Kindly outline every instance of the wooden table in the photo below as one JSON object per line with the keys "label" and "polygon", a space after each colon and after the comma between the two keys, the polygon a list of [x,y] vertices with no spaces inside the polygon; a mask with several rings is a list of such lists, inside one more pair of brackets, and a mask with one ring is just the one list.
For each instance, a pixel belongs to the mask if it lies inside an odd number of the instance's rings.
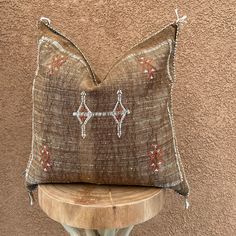
{"label": "wooden table", "polygon": [[78,236],[82,235],[91,236],[116,236],[128,236],[130,233],[134,225],[147,221],[159,213],[164,204],[165,190],[153,187],[131,186],[118,186],[86,184],[40,184],[38,190],[38,196],[39,204],[42,209],[49,217],[63,225],[67,232],[69,232],[71,236]]}

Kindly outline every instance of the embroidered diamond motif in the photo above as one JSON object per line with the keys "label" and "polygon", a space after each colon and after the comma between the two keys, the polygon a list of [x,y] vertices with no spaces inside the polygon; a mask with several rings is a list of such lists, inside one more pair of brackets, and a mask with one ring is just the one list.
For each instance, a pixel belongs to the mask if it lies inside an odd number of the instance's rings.
{"label": "embroidered diamond motif", "polygon": [[86,94],[84,91],[81,94],[81,98],[82,102],[77,112],[77,116],[79,121],[80,121],[81,125],[85,124],[91,117],[92,113],[87,106],[85,102],[85,98]]}
{"label": "embroidered diamond motif", "polygon": [[73,112],[73,116],[76,116],[78,119],[81,125],[81,134],[82,138],[85,138],[86,134],[85,129],[85,127],[87,123],[90,119],[92,117],[112,116],[115,120],[117,124],[117,134],[120,139],[122,133],[121,130],[122,123],[124,119],[127,114],[130,114],[130,111],[124,107],[121,100],[122,98],[122,91],[120,90],[117,91],[118,99],[118,100],[112,112],[91,112],[89,108],[87,107],[85,99],[86,95],[85,91],[81,92],[81,103],[77,112]]}
{"label": "embroidered diamond motif", "polygon": [[87,111],[88,112],[85,107],[81,107],[79,110],[79,111],[81,115],[79,117],[81,123],[85,123],[84,122],[87,118],[88,117],[85,112]]}

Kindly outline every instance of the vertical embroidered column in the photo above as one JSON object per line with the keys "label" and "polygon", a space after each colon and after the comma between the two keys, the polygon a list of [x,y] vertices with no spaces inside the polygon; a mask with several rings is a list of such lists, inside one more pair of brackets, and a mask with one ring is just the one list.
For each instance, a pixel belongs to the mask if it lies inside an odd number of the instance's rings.
{"label": "vertical embroidered column", "polygon": [[121,130],[122,124],[122,123],[124,119],[127,114],[130,114],[130,111],[123,106],[122,101],[122,91],[120,90],[117,91],[118,96],[118,100],[113,111],[113,116],[117,124],[117,134],[120,139],[122,132]]}
{"label": "vertical embroidered column", "polygon": [[78,109],[77,112],[73,112],[73,116],[77,116],[78,119],[81,125],[81,135],[83,139],[84,137],[85,139],[86,135],[85,127],[87,123],[92,116],[92,113],[88,107],[87,108],[86,101],[86,92],[84,91],[82,92],[81,93],[81,104]]}

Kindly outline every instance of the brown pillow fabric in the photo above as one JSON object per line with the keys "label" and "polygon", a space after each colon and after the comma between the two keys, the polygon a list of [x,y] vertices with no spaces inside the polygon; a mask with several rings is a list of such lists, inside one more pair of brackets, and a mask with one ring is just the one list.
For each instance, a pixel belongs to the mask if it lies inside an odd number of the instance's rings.
{"label": "brown pillow fabric", "polygon": [[104,78],[98,78],[79,48],[74,43],[50,26],[50,21],[42,17],[38,25],[39,34],[38,41],[38,66],[34,80],[32,92],[33,100],[32,127],[32,149],[25,173],[26,187],[30,193],[41,183],[64,183],[83,182],[100,184],[153,186],[172,189],[185,197],[189,196],[189,189],[184,172],[177,144],[174,125],[172,95],[173,86],[175,82],[174,63],[176,47],[176,41],[181,22],[179,18],[156,33],[144,39],[130,49],[113,65]]}

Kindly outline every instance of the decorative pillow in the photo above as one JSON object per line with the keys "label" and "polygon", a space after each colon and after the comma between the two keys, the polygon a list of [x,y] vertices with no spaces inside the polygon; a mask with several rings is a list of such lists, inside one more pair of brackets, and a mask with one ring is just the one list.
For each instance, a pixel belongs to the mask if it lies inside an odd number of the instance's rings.
{"label": "decorative pillow", "polygon": [[153,186],[172,189],[187,198],[189,194],[189,189],[181,162],[176,139],[173,115],[172,90],[175,82],[174,63],[177,39],[180,26],[185,17],[181,18],[178,17],[176,21],[144,39],[130,49],[115,62],[104,78],[99,78],[94,71],[82,52],[73,42],[50,26],[50,21],[46,18],[41,18],[38,25],[39,32],[38,43],[38,66],[34,80],[32,92],[33,100],[32,127],[32,146],[30,158],[25,172],[26,186],[31,196],[34,189],[41,183],[63,183],[84,182],[100,184]]}

